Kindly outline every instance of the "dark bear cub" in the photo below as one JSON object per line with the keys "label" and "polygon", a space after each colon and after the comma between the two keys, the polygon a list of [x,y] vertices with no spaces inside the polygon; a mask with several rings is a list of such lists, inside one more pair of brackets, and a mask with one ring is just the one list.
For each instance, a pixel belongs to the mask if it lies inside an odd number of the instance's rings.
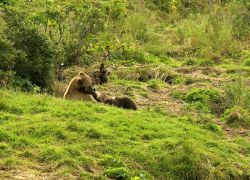
{"label": "dark bear cub", "polygon": [[118,107],[125,108],[123,109],[128,109],[137,110],[137,107],[134,101],[133,102],[130,98],[126,97],[112,97],[114,98],[110,98],[106,99],[105,103],[112,105],[114,105]]}

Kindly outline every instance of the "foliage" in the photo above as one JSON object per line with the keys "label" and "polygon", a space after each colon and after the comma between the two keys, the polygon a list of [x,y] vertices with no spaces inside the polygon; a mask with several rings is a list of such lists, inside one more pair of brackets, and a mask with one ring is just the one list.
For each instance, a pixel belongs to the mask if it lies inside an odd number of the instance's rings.
{"label": "foliage", "polygon": [[227,102],[228,107],[230,107],[230,108],[235,106],[239,106],[248,109],[250,109],[250,90],[248,86],[246,86],[241,76],[237,77],[239,78],[236,78],[234,83],[228,84],[225,86],[225,90]]}
{"label": "foliage", "polygon": [[164,87],[165,84],[161,81],[156,79],[153,79],[149,81],[149,83],[148,87],[149,87],[154,90],[160,90],[161,87]]}
{"label": "foliage", "polygon": [[50,83],[49,80],[51,77],[53,52],[45,36],[40,33],[36,28],[32,26],[22,18],[18,12],[12,11],[8,11],[3,18],[5,19],[6,27],[2,30],[5,34],[4,41],[0,42],[2,47],[5,52],[2,54],[6,55],[1,57],[3,63],[0,68],[3,72],[14,71],[16,76],[23,79],[31,85],[28,86],[37,85],[43,88],[49,87]]}
{"label": "foliage", "polygon": [[218,100],[220,96],[219,95],[218,91],[209,89],[210,90],[202,89],[193,89],[193,90],[186,94],[184,98],[185,101],[190,103],[197,102],[205,102],[209,100]]}
{"label": "foliage", "polygon": [[[13,42],[10,41],[2,31],[0,31],[0,59],[1,63],[0,65],[0,69],[5,72],[12,70],[15,64],[14,62],[17,55],[17,52],[13,46]],[[1,22],[3,22],[2,20]]]}
{"label": "foliage", "polygon": [[129,179],[129,171],[125,168],[121,167],[119,168],[111,168],[106,170],[105,175],[110,178],[114,179],[118,179],[123,180]]}
{"label": "foliage", "polygon": [[131,61],[131,63],[135,63],[135,62],[144,64],[145,63],[147,62],[146,59],[144,52],[141,49],[129,47],[125,48],[127,47],[123,47],[117,51],[116,52],[112,54],[112,58],[116,59],[127,60]]}
{"label": "foliage", "polygon": [[250,66],[250,58],[249,58],[247,59],[246,59],[244,63],[245,63],[246,66]]}
{"label": "foliage", "polygon": [[[56,1],[49,1],[43,2],[33,1],[29,2],[21,1],[16,1],[12,3],[8,3],[2,2],[1,16],[0,20],[2,24],[0,30],[1,62],[3,62],[0,67],[2,71],[6,72],[11,70],[15,72],[17,77],[31,81],[32,85],[37,85],[44,89],[50,87],[49,79],[52,79],[52,72],[57,70],[62,62],[67,66],[76,65],[91,65],[92,61],[94,45],[98,43],[98,34],[106,29],[111,28],[116,21],[120,21],[124,18],[126,11],[126,1],[118,0],[115,1],[111,0],[103,2],[95,2],[87,0],[82,0],[79,7],[79,2],[72,0],[61,4]],[[28,9],[25,13],[21,7]]]}
{"label": "foliage", "polygon": [[[105,47],[110,46],[110,56],[112,60],[122,61],[127,65],[138,63],[145,64],[162,62],[168,65],[175,66],[170,59],[194,59],[186,63],[201,66],[210,66],[221,64],[225,58],[237,60],[242,58],[242,52],[248,49],[249,39],[249,4],[245,1],[211,1],[207,2],[198,0],[189,1],[183,0],[172,0],[162,1],[148,0],[144,2],[139,1],[121,0],[93,1],[87,0],[38,1],[16,1],[1,1],[0,20],[0,46],[1,70],[6,73],[12,70],[17,76],[31,81],[32,85],[37,85],[43,89],[49,87],[46,76],[53,80],[53,72],[57,72],[62,63],[68,67],[75,65],[82,66],[89,66],[103,59]],[[24,72],[24,68],[30,70]]]}
{"label": "foliage", "polygon": [[239,3],[233,4],[230,7],[230,9],[232,13],[232,30],[234,33],[234,37],[239,38],[237,39],[242,39],[249,38],[250,25],[249,23],[250,19],[249,10],[249,2],[247,7],[246,3],[242,4],[244,3],[237,2]]}
{"label": "foliage", "polygon": [[250,115],[250,110],[249,112],[250,106],[250,90],[248,86],[244,83],[244,81],[241,76],[239,76],[235,79],[234,83],[227,84],[225,87],[226,100],[226,104],[228,108],[225,112],[223,116],[224,120],[230,125],[243,126],[249,127],[250,123],[249,119]]}
{"label": "foliage", "polygon": [[223,115],[223,119],[230,125],[237,126],[250,127],[250,112],[247,110],[243,108],[238,106],[234,106],[234,107],[227,109]]}
{"label": "foliage", "polygon": [[207,112],[222,113],[218,111],[223,111],[224,109],[224,107],[220,107],[220,106],[224,106],[224,104],[222,104],[222,97],[218,91],[214,89],[205,89],[195,88],[190,91],[186,93],[183,93],[176,91],[171,94],[174,98],[180,99],[184,101],[194,107],[198,110],[202,112]]}

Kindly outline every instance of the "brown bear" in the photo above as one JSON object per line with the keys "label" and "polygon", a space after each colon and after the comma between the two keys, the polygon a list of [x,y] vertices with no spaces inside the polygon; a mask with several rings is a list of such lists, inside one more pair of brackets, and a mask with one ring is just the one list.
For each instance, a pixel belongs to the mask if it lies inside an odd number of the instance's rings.
{"label": "brown bear", "polygon": [[99,77],[100,81],[100,85],[104,83],[107,83],[108,82],[108,78],[109,72],[107,72],[107,70],[105,68],[104,64],[102,63],[100,67],[100,72]]}
{"label": "brown bear", "polygon": [[99,91],[95,91],[93,94],[93,96],[97,102],[106,103],[107,101],[107,99],[109,99],[107,95],[104,93]]}
{"label": "brown bear", "polygon": [[92,78],[93,76],[94,84],[99,84],[101,85],[108,82],[108,77],[110,74],[105,67],[104,63],[103,62],[100,66],[100,70],[93,73]]}
{"label": "brown bear", "polygon": [[79,100],[96,101],[91,94],[95,93],[94,92],[94,90],[92,87],[92,81],[90,77],[83,72],[80,72],[79,75],[72,78],[65,92],[63,97],[66,99],[74,99]]}
{"label": "brown bear", "polygon": [[133,102],[130,98],[126,97],[111,97],[113,98],[109,98],[104,101],[104,103],[111,104],[109,105],[114,105],[118,107],[125,108],[123,109],[128,109],[137,110],[137,107],[134,101]]}

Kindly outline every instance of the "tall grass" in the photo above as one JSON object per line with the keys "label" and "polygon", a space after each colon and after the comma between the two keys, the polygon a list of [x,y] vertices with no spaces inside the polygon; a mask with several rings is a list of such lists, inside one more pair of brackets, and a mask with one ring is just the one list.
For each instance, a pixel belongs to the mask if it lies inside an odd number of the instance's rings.
{"label": "tall grass", "polygon": [[225,87],[225,91],[227,102],[228,107],[239,106],[240,106],[246,109],[250,109],[250,87],[245,84],[241,76],[239,76],[234,83],[230,84],[227,84]]}
{"label": "tall grass", "polygon": [[226,98],[226,102],[228,109],[224,112],[223,117],[227,122],[227,123],[231,125],[238,126],[250,127],[250,87],[245,84],[241,76],[239,76],[234,83],[226,85],[225,90]]}

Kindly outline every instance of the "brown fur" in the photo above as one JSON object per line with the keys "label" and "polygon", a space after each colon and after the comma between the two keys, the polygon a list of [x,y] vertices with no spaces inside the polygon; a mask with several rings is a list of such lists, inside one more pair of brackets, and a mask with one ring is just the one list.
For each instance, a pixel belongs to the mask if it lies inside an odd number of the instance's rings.
{"label": "brown fur", "polygon": [[137,107],[134,101],[133,102],[130,98],[126,97],[114,97],[106,99],[105,103],[119,107],[126,109],[130,109],[137,110]]}
{"label": "brown fur", "polygon": [[80,72],[79,75],[72,78],[64,94],[64,98],[67,99],[88,100],[86,101],[94,101],[96,100],[92,97],[91,93],[95,92],[94,91],[92,87],[92,81],[90,77],[83,72]]}
{"label": "brown fur", "polygon": [[100,65],[100,69],[101,70],[94,72],[92,76],[93,76],[94,84],[100,84],[100,85],[108,82],[108,77],[110,74],[110,72],[108,72],[103,63]]}
{"label": "brown fur", "polygon": [[95,99],[97,101],[102,103],[106,103],[106,102],[108,98],[108,96],[104,93],[99,91],[95,91],[95,94],[94,92],[93,96]]}

